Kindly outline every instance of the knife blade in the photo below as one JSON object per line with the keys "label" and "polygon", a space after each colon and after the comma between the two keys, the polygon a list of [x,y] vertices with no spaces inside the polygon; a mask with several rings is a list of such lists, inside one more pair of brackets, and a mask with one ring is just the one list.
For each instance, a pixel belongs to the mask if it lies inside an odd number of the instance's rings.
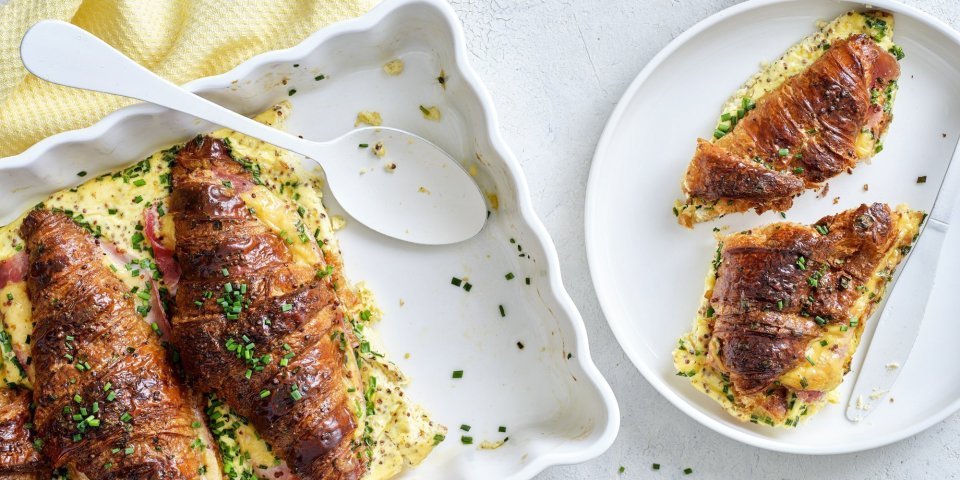
{"label": "knife blade", "polygon": [[958,141],[931,211],[916,242],[913,246],[900,275],[890,287],[890,294],[877,323],[876,329],[859,372],[846,408],[846,416],[850,421],[859,422],[878,409],[884,398],[897,380],[916,342],[930,294],[936,282],[938,265],[943,245],[960,189],[960,141]]}

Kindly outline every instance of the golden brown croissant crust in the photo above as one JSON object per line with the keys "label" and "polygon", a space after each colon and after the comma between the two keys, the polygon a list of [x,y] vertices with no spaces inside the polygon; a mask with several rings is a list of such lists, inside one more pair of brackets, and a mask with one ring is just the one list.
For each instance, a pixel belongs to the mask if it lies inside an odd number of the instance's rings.
{"label": "golden brown croissant crust", "polygon": [[23,388],[1,388],[0,393],[0,478],[7,480],[36,480],[49,478],[49,472],[34,445],[34,430],[28,426],[32,421],[32,414],[30,410],[31,392]]}
{"label": "golden brown croissant crust", "polygon": [[248,188],[252,178],[230,155],[229,147],[220,140],[202,136],[181,148],[173,168],[172,211],[175,217],[176,253],[184,273],[176,297],[176,313],[173,324],[174,340],[181,352],[185,368],[198,385],[216,392],[238,413],[248,418],[277,454],[303,479],[359,479],[366,467],[358,458],[353,440],[357,424],[346,391],[350,385],[357,389],[356,378],[347,378],[344,320],[338,299],[328,279],[318,276],[315,268],[295,263],[283,240],[247,210],[240,193]]}
{"label": "golden brown croissant crust", "polygon": [[197,439],[191,400],[175,377],[165,351],[152,329],[138,314],[125,286],[104,263],[104,254],[93,238],[64,214],[35,209],[24,220],[20,230],[30,256],[27,289],[33,306],[34,338],[36,425],[38,436],[43,440],[43,453],[55,469],[67,465],[91,479],[139,478],[144,479],[194,479],[201,464],[200,450],[191,448],[191,443]]}
{"label": "golden brown croissant crust", "polygon": [[710,303],[716,317],[710,353],[720,371],[727,373],[734,388],[738,393],[751,394],[767,388],[778,378],[804,360],[804,351],[809,341],[820,334],[825,325],[849,320],[846,313],[860,295],[857,288],[865,284],[898,237],[892,212],[886,204],[873,204],[822,218],[812,227],[788,223],[775,224],[756,230],[730,236],[725,239],[720,252],[720,264]]}
{"label": "golden brown croissant crust", "polygon": [[868,129],[879,139],[892,118],[888,108],[883,108],[876,96],[899,77],[899,65],[894,57],[865,35],[858,34],[835,43],[805,71],[788,79],[779,87],[760,98],[755,107],[728,134],[710,144],[702,139],[686,174],[684,190],[687,197],[705,202],[746,199],[759,212],[769,209],[785,210],[791,206],[793,196],[855,166],[860,159],[855,143],[862,130]]}

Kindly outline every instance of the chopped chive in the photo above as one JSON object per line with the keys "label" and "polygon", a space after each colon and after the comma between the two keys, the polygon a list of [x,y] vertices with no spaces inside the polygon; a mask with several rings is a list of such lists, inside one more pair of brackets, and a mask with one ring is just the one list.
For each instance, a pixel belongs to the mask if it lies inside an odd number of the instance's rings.
{"label": "chopped chive", "polygon": [[467,445],[469,445],[473,443],[473,438],[469,436],[462,436],[461,439],[462,444]]}
{"label": "chopped chive", "polygon": [[926,183],[927,179],[927,176],[919,176],[917,179],[916,183],[921,184],[922,184]]}
{"label": "chopped chive", "polygon": [[652,465],[652,469],[655,470],[659,470],[661,466],[659,463],[653,463]]}
{"label": "chopped chive", "polygon": [[512,272],[511,272],[505,275],[506,280],[511,280],[516,277],[514,275]]}
{"label": "chopped chive", "polygon": [[325,75],[322,74],[315,77],[314,76],[315,81],[320,81],[326,78]]}
{"label": "chopped chive", "polygon": [[369,146],[369,144],[367,143],[361,143],[357,146],[360,148],[368,148]]}
{"label": "chopped chive", "polygon": [[456,277],[452,277],[451,282],[452,285],[459,287],[462,285],[462,280]]}
{"label": "chopped chive", "polygon": [[895,57],[898,61],[904,59],[905,55],[902,48],[898,45],[894,45],[888,49],[888,52],[895,56]]}
{"label": "chopped chive", "polygon": [[498,431],[498,432],[503,433],[505,433],[507,431],[507,427],[503,426],[499,426]]}
{"label": "chopped chive", "polygon": [[463,370],[456,370],[452,372],[452,378],[457,379],[459,379],[463,378],[463,374],[464,374]]}
{"label": "chopped chive", "polygon": [[288,96],[292,96],[296,94],[297,92],[297,90],[295,89],[290,89],[288,92]]}
{"label": "chopped chive", "polygon": [[688,467],[683,470],[683,473],[686,475],[690,475],[693,471],[693,469]]}
{"label": "chopped chive", "polygon": [[499,305],[499,310],[501,317],[505,317],[505,310],[503,305]]}
{"label": "chopped chive", "polygon": [[146,181],[142,179],[138,179],[133,182],[133,184],[137,187],[141,187],[145,185],[146,185]]}
{"label": "chopped chive", "polygon": [[77,173],[77,176],[82,177],[86,176],[87,174],[87,172],[85,171],[81,171]]}
{"label": "chopped chive", "polygon": [[790,154],[789,149],[785,148],[782,148],[778,150],[778,156],[781,157],[785,157],[789,155]]}
{"label": "chopped chive", "polygon": [[472,289],[472,284],[470,284],[469,282],[465,282],[462,288],[468,292]]}
{"label": "chopped chive", "polygon": [[461,430],[468,432],[471,430],[471,426],[466,424],[462,424],[460,427]]}
{"label": "chopped chive", "polygon": [[281,306],[281,311],[283,312],[287,312],[289,311],[294,307],[290,304],[286,303],[282,303]]}
{"label": "chopped chive", "polygon": [[269,396],[270,396],[271,393],[270,390],[265,389],[260,392],[260,398],[265,398]]}

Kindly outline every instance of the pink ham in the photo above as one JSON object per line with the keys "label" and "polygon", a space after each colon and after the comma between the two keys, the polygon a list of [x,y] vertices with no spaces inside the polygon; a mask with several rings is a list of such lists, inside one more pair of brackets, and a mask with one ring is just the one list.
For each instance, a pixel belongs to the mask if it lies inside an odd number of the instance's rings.
{"label": "pink ham", "polygon": [[798,399],[806,403],[813,403],[817,402],[824,396],[824,392],[820,391],[810,390],[805,390],[803,391],[797,391],[796,395]]}
{"label": "pink ham", "polygon": [[28,268],[28,257],[25,251],[21,251],[0,263],[0,288],[4,288],[7,284],[24,281]]}
{"label": "pink ham", "polygon": [[174,258],[174,251],[168,248],[162,244],[159,239],[157,233],[159,229],[159,216],[156,205],[154,205],[144,211],[144,234],[146,238],[150,243],[156,263],[163,277],[164,282],[173,296],[176,292],[181,273],[181,268]]}

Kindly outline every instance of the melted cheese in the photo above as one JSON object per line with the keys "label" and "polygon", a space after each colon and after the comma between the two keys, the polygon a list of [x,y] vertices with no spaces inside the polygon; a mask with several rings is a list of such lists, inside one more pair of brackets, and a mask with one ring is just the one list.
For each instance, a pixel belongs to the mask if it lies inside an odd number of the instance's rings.
{"label": "melted cheese", "polygon": [[[387,479],[421,462],[443,438],[446,428],[432,422],[427,413],[403,394],[402,387],[408,382],[396,366],[380,355],[383,350],[372,326],[382,315],[371,292],[363,284],[351,285],[344,277],[334,230],[344,222],[328,216],[322,202],[322,183],[316,175],[307,175],[294,157],[267,144],[224,129],[211,134],[228,140],[235,157],[248,159],[260,166],[263,183],[241,196],[260,221],[285,238],[295,261],[315,266],[325,260],[336,268],[332,273],[348,317],[371,348],[348,356],[353,362],[349,367],[359,373],[363,385],[377,385],[372,389],[352,393],[358,420],[355,442],[368,444],[369,469],[365,479]],[[60,191],[43,203],[49,208],[61,208],[117,249],[121,258],[105,254],[101,261],[111,265],[131,290],[148,291],[150,278],[159,278],[146,240],[135,242],[142,228],[144,207],[154,204],[169,212],[169,178],[172,153],[161,151],[125,170],[92,179],[77,188]],[[206,448],[207,472],[201,479],[219,479],[220,466],[212,445],[218,444],[223,465],[222,478],[279,478],[281,462],[251,425],[224,405],[210,405],[207,410],[207,422],[214,434],[198,433],[200,443]],[[30,303],[25,291],[25,282],[15,282],[0,290],[0,311],[4,341],[0,343],[0,372],[6,381],[32,388],[29,373],[18,368],[17,355],[28,360],[33,326]],[[24,244],[18,233],[22,218],[0,229],[0,262],[22,250]],[[172,250],[176,244],[172,215],[162,215],[159,220],[159,241]],[[256,118],[263,123],[280,127],[290,108],[286,102]],[[379,125],[379,113],[363,112],[362,121]]]}
{"label": "melted cheese", "polygon": [[688,377],[695,388],[711,397],[732,415],[742,420],[774,426],[796,426],[802,421],[817,412],[827,403],[836,401],[836,389],[849,369],[850,361],[857,347],[866,322],[882,298],[886,284],[918,232],[922,214],[900,206],[896,210],[898,236],[893,247],[885,255],[861,291],[861,295],[850,309],[851,318],[857,318],[857,324],[844,330],[839,324],[825,327],[819,337],[810,341],[805,354],[813,361],[804,361],[782,375],[777,381],[794,391],[815,390],[827,393],[820,401],[806,402],[793,395],[788,403],[788,410],[783,420],[779,421],[769,417],[761,406],[763,394],[737,397],[721,373],[712,366],[708,358],[709,342],[714,340],[712,336],[713,318],[707,315],[717,272],[712,268],[705,281],[705,294],[692,330],[681,337],[673,353],[674,363],[678,375]]}

